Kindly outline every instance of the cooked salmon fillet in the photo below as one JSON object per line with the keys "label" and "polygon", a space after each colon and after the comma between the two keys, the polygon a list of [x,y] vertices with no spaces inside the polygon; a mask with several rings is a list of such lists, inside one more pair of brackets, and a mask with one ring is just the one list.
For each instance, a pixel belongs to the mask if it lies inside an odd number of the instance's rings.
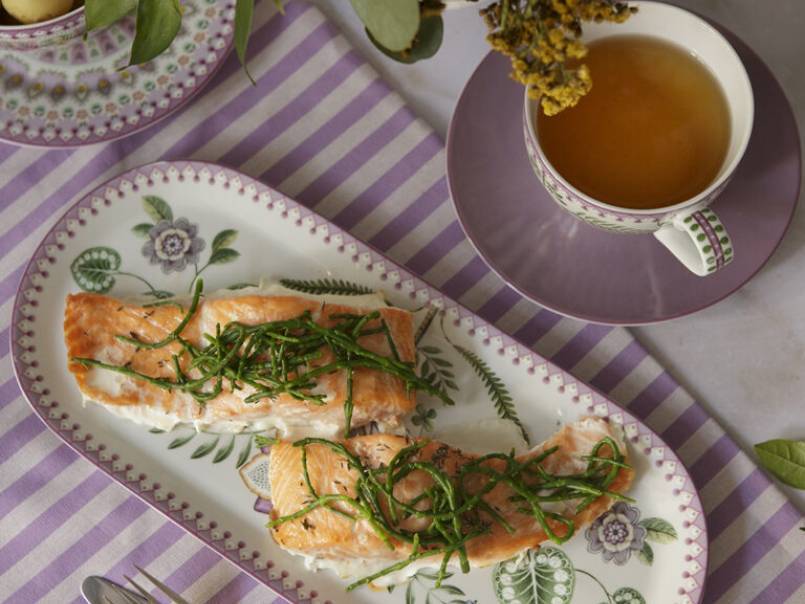
{"label": "cooked salmon fillet", "polygon": [[[277,543],[284,548],[316,561],[315,567],[340,567],[342,576],[351,576],[356,565],[343,564],[351,561],[364,561],[367,565],[357,567],[362,575],[407,558],[413,549],[408,543],[396,542],[392,552],[365,520],[355,521],[324,507],[320,507],[299,518],[282,523],[270,530]],[[467,542],[468,557],[472,566],[486,566],[512,557],[547,540],[548,536],[535,518],[518,510],[524,504],[509,500],[515,492],[507,485],[499,483],[483,497],[515,530],[510,534],[500,522],[489,522],[491,530]],[[600,418],[589,417],[565,426],[546,441],[516,459],[522,463],[553,447],[559,448],[540,465],[554,476],[583,473],[588,463],[584,458],[600,440],[608,436],[616,442],[622,454],[626,456],[626,448],[619,430]],[[270,516],[275,519],[298,512],[312,501],[303,475],[302,448],[282,441],[270,449],[269,478],[273,509]],[[322,444],[306,445],[309,478],[318,495],[340,493],[354,496],[357,471],[348,467],[343,456]],[[413,442],[401,436],[376,434],[349,439],[343,444],[368,467],[377,468],[387,466],[396,453]],[[544,509],[556,512],[573,521],[576,532],[610,508],[613,502],[609,496],[600,496],[581,512],[576,514],[578,499],[544,505]],[[438,442],[430,442],[418,453],[418,459],[431,461],[453,477],[463,465],[477,458]],[[395,498],[408,502],[434,483],[423,471],[416,470],[394,486]],[[611,492],[624,493],[633,481],[633,470],[621,466],[609,488]],[[409,530],[423,530],[429,521],[410,517],[396,525]],[[486,479],[476,474],[467,483],[468,493],[478,492]],[[563,537],[568,529],[557,521],[548,520],[552,530]],[[499,459],[490,459],[482,463],[500,471],[506,463]],[[438,566],[441,557],[425,559],[428,566]],[[344,511],[351,510],[339,502],[335,505]]]}
{"label": "cooked salmon fillet", "polygon": [[[178,423],[192,422],[201,427],[214,426],[216,430],[237,431],[250,427],[260,430],[276,426],[283,435],[337,434],[346,424],[344,409],[347,388],[345,370],[318,376],[315,390],[326,397],[323,405],[299,400],[283,393],[274,399],[264,398],[253,404],[243,400],[255,390],[247,385],[234,391],[225,379],[222,393],[202,406],[188,393],[175,389],[169,391],[140,379],[98,367],[87,367],[71,359],[86,358],[128,368],[150,377],[176,380],[171,355],[183,353],[178,341],[157,349],[140,349],[115,337],[124,334],[144,342],[158,342],[170,334],[180,323],[187,310],[174,305],[146,306],[92,293],[81,293],[67,296],[64,327],[69,367],[85,399],[99,403],[115,413],[141,423],[167,429]],[[319,325],[330,326],[331,316],[340,313],[365,314],[373,310],[293,295],[262,295],[258,293],[226,292],[204,297],[180,336],[201,349],[204,334],[215,334],[217,328],[234,321],[247,325],[295,318],[308,311]],[[407,392],[404,384],[398,377],[373,369],[359,368],[354,371],[352,427],[359,427],[375,420],[388,431],[395,429],[414,406],[414,394]],[[401,360],[412,362],[415,354],[413,319],[410,311],[384,306],[378,310],[386,322]],[[384,356],[391,356],[390,346],[384,333],[360,337],[362,347]],[[181,357],[181,369],[186,371],[191,360],[186,354]],[[197,370],[191,369],[188,375],[195,378]]]}

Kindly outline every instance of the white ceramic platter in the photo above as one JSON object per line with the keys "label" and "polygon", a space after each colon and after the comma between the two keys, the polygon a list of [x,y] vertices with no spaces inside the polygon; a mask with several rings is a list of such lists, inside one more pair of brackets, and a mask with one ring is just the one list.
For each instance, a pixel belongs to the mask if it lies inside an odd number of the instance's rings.
{"label": "white ceramic platter", "polygon": [[[12,341],[15,369],[22,388],[34,409],[61,438],[98,467],[228,559],[293,602],[333,603],[412,602],[559,604],[573,603],[687,604],[700,602],[707,563],[707,534],[701,504],[688,473],[668,446],[634,417],[319,216],[251,178],[220,166],[195,162],[156,163],[126,173],[93,192],[70,209],[41,243],[23,277],[14,307]],[[621,504],[560,549],[550,545],[519,560],[449,578],[449,586],[436,590],[427,571],[390,593],[361,589],[346,594],[345,583],[330,572],[308,572],[301,560],[279,550],[264,527],[266,516],[254,510],[255,498],[242,484],[236,466],[255,452],[250,435],[195,434],[186,427],[159,435],[114,416],[96,404],[85,406],[67,369],[62,326],[65,294],[86,288],[123,297],[164,291],[185,294],[197,270],[203,274],[208,291],[263,278],[342,279],[384,291],[393,304],[410,308],[434,306],[444,310],[448,338],[478,355],[503,381],[515,401],[517,412],[534,443],[550,436],[561,423],[594,413],[624,427],[638,478],[632,491],[636,504]],[[433,325],[420,345],[452,364],[458,404],[451,409],[424,399],[412,432],[430,434],[478,431],[478,422],[495,423],[496,411],[480,379]],[[155,254],[154,237],[170,225],[176,237],[190,238],[186,257],[173,260],[168,274],[165,254]],[[516,440],[517,429],[495,433],[496,450],[507,450]],[[165,219],[162,229],[148,226]]]}

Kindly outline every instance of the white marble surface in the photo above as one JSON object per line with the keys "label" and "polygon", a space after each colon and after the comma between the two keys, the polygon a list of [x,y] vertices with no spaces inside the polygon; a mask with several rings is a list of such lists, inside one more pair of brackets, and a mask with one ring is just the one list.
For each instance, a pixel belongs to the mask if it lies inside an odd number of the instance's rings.
{"label": "white marble surface", "polygon": [[[634,334],[668,370],[698,399],[748,451],[753,443],[777,437],[805,439],[805,252],[805,212],[799,211],[783,244],[765,268],[748,285],[728,299],[698,314],[663,324],[635,329]],[[488,51],[484,38],[485,29],[475,7],[448,11],[445,17],[445,41],[439,53],[431,60],[410,66],[394,63],[373,50],[347,1],[314,0],[342,29],[378,69],[428,122],[444,137],[455,104],[468,77]],[[797,116],[802,141],[805,130],[805,80],[802,76],[805,40],[801,34],[805,19],[805,3],[801,0],[776,0],[763,6],[752,0],[681,0],[677,3],[712,17],[738,34],[769,64],[785,90]],[[805,511],[805,491],[786,490]]]}

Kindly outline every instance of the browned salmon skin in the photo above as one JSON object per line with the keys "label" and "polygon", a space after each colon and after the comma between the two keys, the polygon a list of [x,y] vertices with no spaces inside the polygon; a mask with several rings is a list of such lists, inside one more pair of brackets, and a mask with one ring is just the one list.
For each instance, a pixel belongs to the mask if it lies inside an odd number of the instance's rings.
{"label": "browned salmon skin", "polygon": [[[69,367],[84,397],[135,421],[168,428],[179,422],[216,425],[219,429],[240,430],[249,422],[267,420],[282,427],[295,427],[293,434],[336,433],[345,426],[344,403],[346,396],[346,378],[342,370],[317,378],[317,389],[327,397],[323,406],[302,401],[285,394],[248,404],[243,401],[253,391],[246,387],[234,391],[225,384],[222,393],[202,406],[190,394],[176,390],[169,391],[141,380],[97,367],[87,367],[70,359],[86,358],[126,367],[154,378],[176,379],[171,355],[181,354],[180,343],[174,342],[159,349],[143,349],[118,339],[117,335],[127,335],[145,342],[157,342],[169,335],[180,323],[186,311],[174,305],[146,306],[92,293],[82,293],[67,296],[64,329]],[[285,295],[234,295],[206,297],[180,335],[195,346],[201,347],[203,333],[214,334],[218,325],[222,328],[234,321],[248,325],[296,318],[308,311],[321,326],[333,322],[329,317],[340,313],[367,314],[369,310],[341,304],[326,304],[314,299]],[[397,427],[414,406],[414,398],[399,378],[375,369],[359,368],[354,371],[353,386],[354,408],[351,425],[358,427],[375,420],[390,429]],[[414,361],[413,317],[409,311],[388,307],[378,310],[387,324],[401,360]],[[385,334],[373,334],[360,338],[360,345],[385,357],[391,354]],[[184,355],[182,369],[190,362]]]}
{"label": "browned salmon skin", "polygon": [[[389,564],[407,558],[412,549],[410,544],[397,542],[391,551],[366,521],[352,519],[325,507],[319,507],[299,518],[282,523],[270,529],[273,537],[280,546],[297,553],[325,560],[342,561],[347,560],[384,561]],[[522,512],[523,503],[510,500],[514,493],[509,486],[499,483],[483,499],[506,520],[514,531],[508,532],[500,522],[489,522],[490,531],[467,542],[468,559],[473,566],[486,566],[512,557],[547,540],[548,536],[534,516]],[[598,442],[607,437],[612,438],[624,456],[626,448],[619,430],[602,419],[589,417],[565,426],[550,438],[516,460],[521,462],[533,458],[554,447],[559,448],[542,462],[542,468],[554,475],[569,475],[582,473],[588,465],[586,457]],[[297,512],[311,503],[311,496],[303,475],[302,448],[289,442],[282,442],[270,448],[269,479],[273,507],[271,518],[277,519]],[[357,471],[349,467],[343,456],[322,444],[310,444],[305,447],[310,482],[318,495],[335,493],[355,496]],[[378,434],[352,438],[342,443],[368,468],[385,468],[400,450],[413,442],[400,436]],[[436,442],[429,442],[419,452],[418,459],[431,461],[450,475],[455,475],[463,465],[477,457]],[[547,505],[572,522],[576,532],[610,508],[613,499],[603,494],[581,511],[576,513],[577,500]],[[416,471],[394,485],[395,496],[402,501],[411,500],[434,483],[425,472]],[[631,485],[634,471],[621,465],[608,490],[614,493],[624,493]],[[410,530],[420,531],[423,520],[410,517],[397,525]],[[558,535],[564,535],[567,529],[562,523],[549,521],[550,528]],[[483,463],[500,470],[505,462],[494,459]],[[350,508],[337,503],[332,505],[347,512]],[[429,565],[439,566],[438,558]]]}

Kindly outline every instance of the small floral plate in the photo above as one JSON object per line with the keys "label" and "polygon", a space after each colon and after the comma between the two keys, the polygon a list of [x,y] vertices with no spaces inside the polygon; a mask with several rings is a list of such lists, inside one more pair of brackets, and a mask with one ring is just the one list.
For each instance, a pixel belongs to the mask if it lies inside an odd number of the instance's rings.
{"label": "small floral plate", "polygon": [[107,28],[90,34],[87,38],[73,37],[61,43],[28,50],[0,49],[0,140],[22,145],[49,147],[73,147],[113,140],[136,132],[165,117],[182,106],[206,84],[222,63],[233,42],[234,1],[188,0],[183,3],[184,11],[182,28],[169,49],[151,62],[138,67],[126,68],[134,32],[134,18],[130,17]]}
{"label": "small floral plate", "polygon": [[425,568],[381,599],[398,604],[570,604],[699,604],[707,567],[707,534],[702,506],[690,476],[673,451],[659,437],[629,413],[321,217],[253,179],[221,166],[197,162],[161,162],[132,170],[102,186],[73,206],[47,235],[24,272],[13,310],[11,340],[16,375],[27,399],[46,424],[81,455],[246,572],[296,604],[375,603],[382,595],[365,587],[347,594],[344,582],[328,571],[310,572],[301,560],[277,548],[266,530],[265,508],[242,483],[238,472],[259,450],[254,433],[217,434],[181,427],[166,433],[134,425],[93,404],[85,405],[67,368],[62,325],[65,294],[81,290],[156,299],[187,293],[198,276],[203,275],[208,289],[241,288],[265,279],[284,280],[286,286],[310,292],[335,290],[350,294],[382,289],[392,304],[417,310],[418,332],[418,371],[452,390],[458,404],[451,408],[422,396],[408,426],[413,434],[440,438],[463,447],[475,442],[476,451],[523,449],[523,433],[534,443],[549,437],[561,424],[589,414],[604,417],[624,430],[637,476],[632,492],[635,503],[619,503],[561,548],[551,544],[488,568],[454,574],[437,589],[434,572]]}

